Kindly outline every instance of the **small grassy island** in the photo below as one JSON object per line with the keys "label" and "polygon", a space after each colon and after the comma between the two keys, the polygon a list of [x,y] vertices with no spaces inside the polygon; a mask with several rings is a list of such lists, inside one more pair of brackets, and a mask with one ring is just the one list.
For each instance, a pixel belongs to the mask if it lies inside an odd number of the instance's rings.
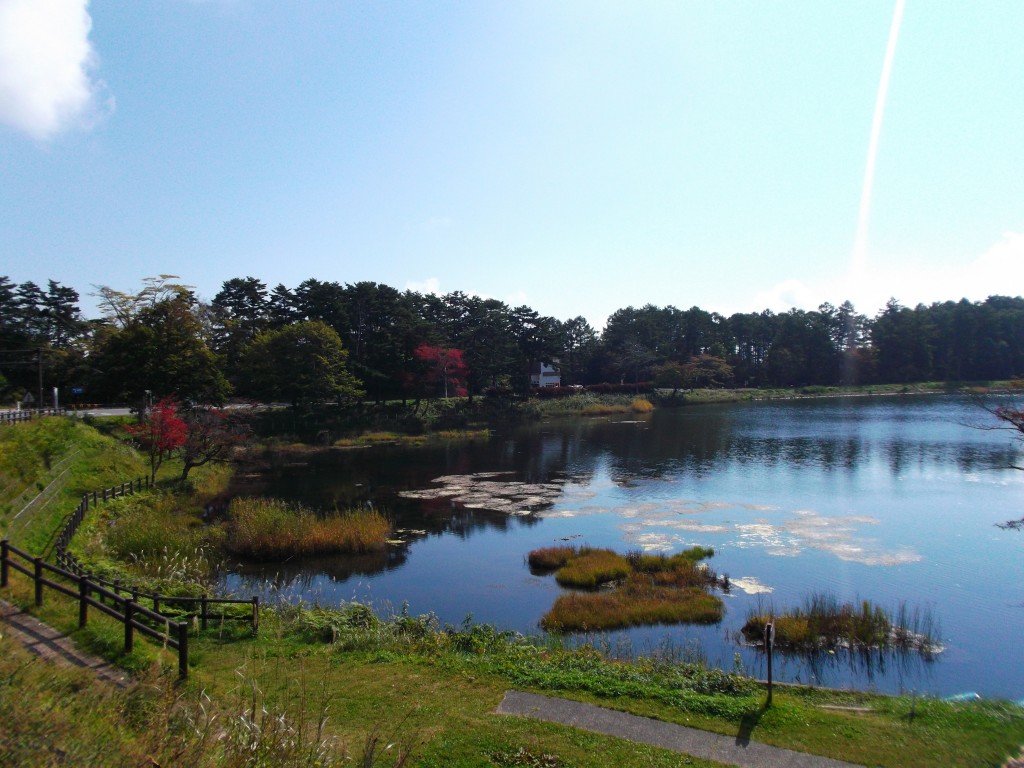
{"label": "small grassy island", "polygon": [[349,510],[321,513],[302,506],[271,498],[247,497],[233,499],[227,512],[225,549],[236,556],[260,560],[275,560],[297,555],[304,556],[344,553],[360,554],[385,549],[392,526],[387,518],[375,510]]}
{"label": "small grassy island", "polygon": [[802,653],[841,648],[860,650],[873,649],[914,650],[929,658],[943,649],[938,640],[940,630],[930,614],[911,610],[902,605],[894,617],[881,607],[863,599],[859,607],[849,602],[841,603],[835,596],[825,593],[815,593],[806,598],[803,606],[780,613],[756,611],[749,615],[740,632],[748,643],[762,643],[765,625],[771,621],[775,629],[775,646],[784,651]]}
{"label": "small grassy island", "polygon": [[697,547],[669,556],[630,552],[623,556],[611,550],[586,547],[560,546],[532,550],[527,557],[533,573],[555,573],[555,579],[562,586],[591,591],[562,595],[541,620],[541,626],[548,631],[567,632],[617,629],[630,626],[687,623],[716,623],[723,618],[723,605],[721,599],[708,591],[716,585],[728,590],[728,576],[720,576],[700,561],[713,556],[713,550]]}

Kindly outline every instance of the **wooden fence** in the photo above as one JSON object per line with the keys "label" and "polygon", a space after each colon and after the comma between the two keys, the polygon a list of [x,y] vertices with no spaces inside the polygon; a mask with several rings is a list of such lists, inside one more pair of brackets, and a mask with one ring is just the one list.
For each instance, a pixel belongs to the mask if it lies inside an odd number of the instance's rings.
{"label": "wooden fence", "polygon": [[[178,651],[179,677],[187,677],[189,624],[195,619],[205,631],[210,620],[251,622],[252,632],[257,633],[259,625],[259,598],[255,596],[248,600],[240,599],[160,595],[141,591],[137,587],[123,585],[119,579],[109,580],[95,576],[84,568],[67,548],[91,506],[150,488],[149,478],[140,479],[83,495],[79,505],[68,517],[55,542],[56,565],[48,564],[42,557],[35,557],[12,546],[6,539],[0,542],[0,588],[8,587],[10,569],[33,578],[36,606],[42,606],[45,586],[79,601],[79,626],[84,628],[88,619],[88,607],[94,607],[124,624],[124,652],[132,651],[135,630]],[[227,605],[244,605],[252,607],[242,615],[228,613]],[[141,604],[140,600],[150,601],[151,608]],[[216,606],[222,606],[218,613]]]}
{"label": "wooden fence", "polygon": [[[36,607],[43,605],[44,586],[79,600],[79,626],[84,627],[87,623],[89,606],[94,607],[124,624],[124,652],[132,652],[135,630],[178,651],[179,676],[184,679],[188,673],[188,621],[172,621],[167,617],[138,603],[134,597],[124,597],[92,581],[86,575],[77,575],[32,556],[10,545],[6,539],[0,542],[0,587],[7,588],[11,569],[32,577],[34,585]],[[50,574],[63,582],[48,578]],[[67,583],[75,584],[76,588],[69,587]]]}

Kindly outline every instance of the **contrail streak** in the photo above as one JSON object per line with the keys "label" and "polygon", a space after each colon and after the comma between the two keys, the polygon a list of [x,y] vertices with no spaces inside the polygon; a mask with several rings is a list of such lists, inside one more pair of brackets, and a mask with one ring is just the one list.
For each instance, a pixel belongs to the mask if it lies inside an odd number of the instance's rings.
{"label": "contrail streak", "polygon": [[851,262],[852,273],[856,277],[861,277],[866,266],[867,254],[867,236],[870,214],[877,152],[890,77],[904,9],[905,0],[897,0],[891,24],[886,52],[876,100],[861,196],[857,230]]}

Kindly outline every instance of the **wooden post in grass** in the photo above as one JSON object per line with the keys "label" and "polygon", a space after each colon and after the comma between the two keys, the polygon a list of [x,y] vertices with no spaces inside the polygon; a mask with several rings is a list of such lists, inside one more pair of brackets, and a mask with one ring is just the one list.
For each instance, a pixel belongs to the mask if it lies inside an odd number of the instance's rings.
{"label": "wooden post in grass", "polygon": [[765,627],[764,636],[765,649],[767,656],[767,695],[766,706],[771,706],[772,702],[773,694],[772,665],[772,657],[775,635],[775,630],[773,622],[768,622]]}
{"label": "wooden post in grass", "polygon": [[177,624],[178,636],[179,678],[186,679],[188,675],[188,623],[183,621]]}
{"label": "wooden post in grass", "polygon": [[125,653],[131,653],[133,648],[133,637],[134,601],[131,599],[126,599],[124,605],[124,621],[125,625],[124,632],[124,649]]}
{"label": "wooden post in grass", "polygon": [[82,628],[86,626],[88,613],[88,579],[83,575],[79,575],[79,627]]}
{"label": "wooden post in grass", "polygon": [[9,561],[8,540],[6,539],[0,541],[0,587],[7,587],[9,578]]}
{"label": "wooden post in grass", "polygon": [[37,556],[34,560],[34,574],[35,596],[35,606],[40,607],[43,603],[43,559]]}

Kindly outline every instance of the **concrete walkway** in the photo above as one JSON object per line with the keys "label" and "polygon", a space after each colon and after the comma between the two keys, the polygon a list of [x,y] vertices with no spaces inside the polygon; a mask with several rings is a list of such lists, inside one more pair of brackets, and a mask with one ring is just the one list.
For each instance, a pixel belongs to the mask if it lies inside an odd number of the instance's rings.
{"label": "concrete walkway", "polygon": [[857,768],[854,764],[771,746],[740,737],[731,737],[608,709],[585,703],[516,691],[508,691],[497,709],[497,714],[518,715],[571,726],[605,735],[609,735],[743,768]]}
{"label": "concrete walkway", "polygon": [[38,620],[29,614],[0,599],[0,631],[18,641],[28,649],[47,660],[59,664],[91,670],[99,679],[123,688],[127,687],[131,681],[125,672],[96,657],[81,651],[71,639]]}

